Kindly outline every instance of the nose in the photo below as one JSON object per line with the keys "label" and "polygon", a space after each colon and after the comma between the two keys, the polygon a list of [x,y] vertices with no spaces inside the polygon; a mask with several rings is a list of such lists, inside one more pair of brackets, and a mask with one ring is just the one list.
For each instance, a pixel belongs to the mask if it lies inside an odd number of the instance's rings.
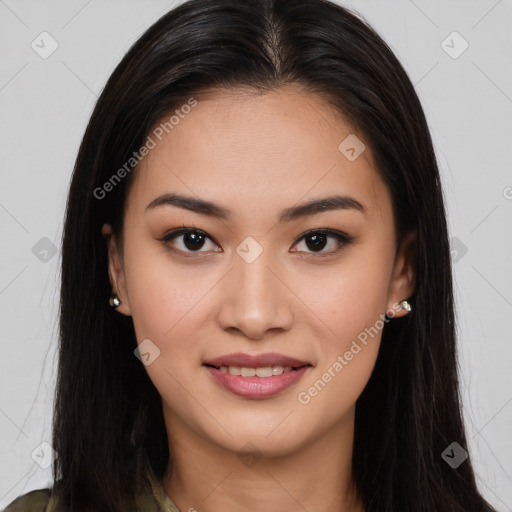
{"label": "nose", "polygon": [[285,283],[286,281],[272,262],[271,251],[264,250],[255,261],[249,262],[235,254],[233,263],[234,267],[223,284],[221,303],[218,313],[218,321],[221,328],[242,333],[244,337],[253,340],[260,340],[268,337],[268,332],[280,330],[285,331],[291,328],[293,321],[292,299],[293,295]]}

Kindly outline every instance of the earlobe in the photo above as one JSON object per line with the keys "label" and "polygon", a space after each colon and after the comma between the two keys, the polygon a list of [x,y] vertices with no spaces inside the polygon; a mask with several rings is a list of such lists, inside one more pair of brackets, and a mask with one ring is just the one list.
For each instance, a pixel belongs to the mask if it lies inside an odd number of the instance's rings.
{"label": "earlobe", "polygon": [[389,296],[388,314],[392,311],[391,317],[400,317],[411,313],[413,306],[408,300],[414,293],[416,277],[416,258],[417,250],[416,245],[417,237],[416,232],[410,232],[404,238],[399,249],[395,262],[392,279],[390,284],[388,298]]}
{"label": "earlobe", "polygon": [[108,254],[108,271],[110,283],[112,287],[112,293],[108,299],[109,305],[121,313],[127,316],[131,316],[126,290],[123,268],[116,240],[111,224],[105,223],[102,228],[102,234],[106,242]]}

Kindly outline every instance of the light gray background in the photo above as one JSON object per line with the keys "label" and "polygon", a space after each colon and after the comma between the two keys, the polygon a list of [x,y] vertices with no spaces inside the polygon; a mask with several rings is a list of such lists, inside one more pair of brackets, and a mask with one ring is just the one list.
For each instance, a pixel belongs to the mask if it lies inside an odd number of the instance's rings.
{"label": "light gray background", "polygon": [[[60,252],[34,255],[32,248],[45,236],[59,249],[67,188],[78,146],[99,92],[124,53],[151,23],[179,2],[162,1],[30,1],[0,0],[0,66],[1,156],[0,225],[2,236],[0,275],[1,346],[0,371],[0,508],[20,494],[52,484],[51,471],[40,467],[30,456],[43,441],[50,442],[52,404],[55,381]],[[396,53],[415,84],[431,127],[442,175],[454,247],[463,248],[454,253],[462,390],[471,452],[482,492],[499,511],[512,510],[512,396],[510,319],[512,315],[511,229],[512,209],[512,126],[512,1],[422,0],[362,0],[342,3],[356,9],[376,28]],[[44,30],[50,33],[60,47],[44,60],[30,46]],[[455,30],[470,44],[458,58],[452,58],[441,44]],[[443,44],[452,46],[451,53],[462,49],[463,40],[451,37]]]}

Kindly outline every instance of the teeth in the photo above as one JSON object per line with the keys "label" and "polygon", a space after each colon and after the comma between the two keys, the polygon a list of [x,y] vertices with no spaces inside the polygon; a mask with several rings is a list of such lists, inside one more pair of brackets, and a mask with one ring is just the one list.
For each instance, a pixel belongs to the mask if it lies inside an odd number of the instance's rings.
{"label": "teeth", "polygon": [[220,369],[221,371],[231,373],[229,374],[245,377],[250,377],[254,376],[263,377],[268,377],[281,375],[283,373],[292,371],[292,366],[284,367],[280,365],[271,366],[254,368],[243,367],[229,366],[221,366]]}

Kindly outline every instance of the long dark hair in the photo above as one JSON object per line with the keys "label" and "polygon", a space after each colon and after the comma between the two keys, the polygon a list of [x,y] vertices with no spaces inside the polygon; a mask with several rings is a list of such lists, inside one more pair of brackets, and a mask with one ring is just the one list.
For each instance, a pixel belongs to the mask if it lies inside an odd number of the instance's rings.
{"label": "long dark hair", "polygon": [[417,232],[415,293],[410,298],[414,313],[386,324],[374,372],[356,405],[353,478],[368,511],[462,512],[494,510],[479,494],[469,457],[455,470],[442,458],[442,452],[454,441],[467,450],[458,385],[450,251],[440,177],[429,130],[419,99],[404,69],[382,38],[356,13],[324,0],[188,0],[163,16],[138,39],[113,72],[97,102],[79,149],[69,192],[63,238],[59,366],[52,441],[57,454],[54,466],[54,486],[66,511],[121,510],[130,502],[141,467],[135,454],[142,452],[157,477],[161,478],[170,456],[159,394],[133,351],[137,347],[132,319],[119,314],[107,305],[111,290],[107,268],[107,248],[100,229],[105,222],[111,223],[118,238],[122,239],[125,197],[136,167],[106,190],[104,185],[144,145],[154,124],[198,93],[213,86],[227,88],[246,87],[264,92],[292,82],[325,99],[363,134],[392,196],[399,244],[409,231]]}

